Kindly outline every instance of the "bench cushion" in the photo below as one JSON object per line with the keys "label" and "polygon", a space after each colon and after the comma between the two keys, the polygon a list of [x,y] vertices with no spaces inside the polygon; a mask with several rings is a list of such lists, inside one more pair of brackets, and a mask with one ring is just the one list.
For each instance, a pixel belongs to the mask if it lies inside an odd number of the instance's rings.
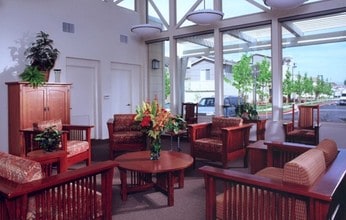
{"label": "bench cushion", "polygon": [[312,185],[319,176],[324,172],[326,168],[325,163],[321,163],[321,161],[324,161],[324,156],[322,151],[317,149],[311,149],[300,155],[294,159],[288,162],[284,165],[283,178],[283,182],[291,183],[308,186]]}
{"label": "bench cushion", "polygon": [[318,149],[322,151],[323,152],[327,168],[330,164],[331,164],[336,157],[338,153],[337,145],[335,141],[328,139],[323,139],[316,147],[316,149]]}
{"label": "bench cushion", "polygon": [[24,183],[40,179],[43,177],[40,163],[35,161],[9,154],[2,152],[0,152],[0,176],[6,179],[19,183]]}
{"label": "bench cushion", "polygon": [[267,167],[259,171],[254,175],[256,175],[269,178],[274,180],[281,181],[282,181],[283,175],[283,170],[282,168],[272,167]]}
{"label": "bench cushion", "polygon": [[243,121],[243,119],[238,117],[227,117],[229,118],[223,117],[213,117],[212,119],[211,136],[221,138],[222,134],[222,130],[220,129],[227,127],[232,127],[242,125]]}

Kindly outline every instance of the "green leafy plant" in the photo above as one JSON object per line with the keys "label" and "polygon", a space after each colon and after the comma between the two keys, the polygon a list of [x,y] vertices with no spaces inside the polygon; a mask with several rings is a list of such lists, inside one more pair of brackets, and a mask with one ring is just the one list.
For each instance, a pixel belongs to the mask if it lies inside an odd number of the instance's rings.
{"label": "green leafy plant", "polygon": [[176,134],[181,130],[186,130],[186,121],[180,116],[181,115],[171,116],[166,126],[167,131],[174,132]]}
{"label": "green leafy plant", "polygon": [[248,103],[244,103],[244,104],[238,106],[235,111],[236,111],[237,116],[241,117],[247,120],[258,120],[259,118],[257,110],[254,107],[254,106]]}
{"label": "green leafy plant", "polygon": [[49,38],[49,34],[46,33],[42,31],[40,31],[36,36],[36,41],[33,43],[31,45],[25,52],[26,59],[28,60],[30,65],[38,68],[38,70],[43,71],[48,71],[52,69],[58,56],[59,52],[59,50],[53,47],[53,40]]}
{"label": "green leafy plant", "polygon": [[38,142],[39,146],[43,149],[50,152],[53,151],[58,148],[59,145],[61,141],[61,131],[57,130],[56,127],[57,126],[50,126],[52,127],[45,128],[43,132],[39,134],[36,135],[34,140]]}
{"label": "green leafy plant", "polygon": [[35,88],[44,84],[45,80],[45,76],[44,75],[37,67],[31,66],[27,66],[23,72],[19,76],[23,79],[21,80],[29,82],[34,88]]}

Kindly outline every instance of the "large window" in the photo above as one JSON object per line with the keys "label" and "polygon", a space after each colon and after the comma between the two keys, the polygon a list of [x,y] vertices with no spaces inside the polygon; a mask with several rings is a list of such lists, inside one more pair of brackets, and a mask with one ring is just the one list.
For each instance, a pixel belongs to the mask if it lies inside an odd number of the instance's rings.
{"label": "large window", "polygon": [[235,100],[230,107],[228,103],[224,103],[224,115],[231,116],[235,116],[238,105],[248,103],[259,112],[260,112],[263,118],[269,118],[271,109],[270,99],[271,97],[271,69],[270,65],[271,59],[271,30],[270,25],[251,27],[226,31],[223,34],[223,49],[224,81],[224,101],[228,96]]}
{"label": "large window", "polygon": [[[178,90],[183,91],[181,99],[182,102],[192,102],[196,103],[205,98],[215,96],[215,85],[214,56],[214,39],[213,34],[206,34],[178,39],[177,44],[177,53],[178,73],[181,83],[177,83],[181,88]],[[214,114],[214,108],[204,108],[200,105],[199,112],[201,114]]]}
{"label": "large window", "polygon": [[[338,105],[340,95],[345,88],[345,83],[346,77],[345,73],[346,65],[345,59],[346,55],[346,13],[338,13],[331,15],[287,21],[282,21],[283,45],[283,83],[284,107],[291,107],[292,103],[299,104],[303,103],[314,104],[321,104],[321,121],[330,122],[346,122],[345,108]],[[284,114],[284,118],[288,118],[291,116]]]}

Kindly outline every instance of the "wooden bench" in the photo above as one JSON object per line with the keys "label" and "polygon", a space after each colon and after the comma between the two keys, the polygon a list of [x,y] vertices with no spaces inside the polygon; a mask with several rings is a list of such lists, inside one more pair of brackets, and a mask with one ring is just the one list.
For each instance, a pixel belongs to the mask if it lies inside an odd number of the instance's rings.
{"label": "wooden bench", "polygon": [[[207,166],[200,168],[200,171],[204,174],[206,189],[206,219],[278,219],[297,219],[295,215],[299,212],[297,207],[303,207],[304,211],[302,219],[321,220],[329,219],[333,216],[337,219],[345,219],[346,215],[346,180],[345,176],[346,168],[346,150],[339,148],[336,158],[330,161],[326,169],[317,178],[312,185],[302,185],[286,182],[279,178],[273,178]],[[267,158],[268,165],[278,168],[283,167],[287,161],[290,161],[297,156],[309,151],[313,147],[282,142],[266,142],[268,147]],[[275,176],[274,172],[268,174]],[[221,208],[223,213],[220,216]],[[323,156],[321,162],[324,162]]]}

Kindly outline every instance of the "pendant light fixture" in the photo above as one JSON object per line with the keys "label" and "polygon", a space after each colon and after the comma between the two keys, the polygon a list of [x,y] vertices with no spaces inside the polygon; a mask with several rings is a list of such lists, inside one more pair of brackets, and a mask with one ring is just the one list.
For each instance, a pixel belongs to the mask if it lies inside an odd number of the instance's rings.
{"label": "pendant light fixture", "polygon": [[274,9],[278,9],[282,10],[295,8],[301,5],[308,0],[264,0],[264,4]]}
{"label": "pendant light fixture", "polygon": [[160,26],[149,24],[138,24],[140,25],[135,25],[131,27],[131,32],[132,32],[142,37],[150,36],[155,34],[158,33],[162,32],[162,28]]}
{"label": "pendant light fixture", "polygon": [[224,14],[223,12],[217,10],[209,9],[205,9],[205,0],[204,1],[204,9],[193,11],[188,13],[186,17],[189,20],[199,25],[209,25],[214,23],[222,19]]}

